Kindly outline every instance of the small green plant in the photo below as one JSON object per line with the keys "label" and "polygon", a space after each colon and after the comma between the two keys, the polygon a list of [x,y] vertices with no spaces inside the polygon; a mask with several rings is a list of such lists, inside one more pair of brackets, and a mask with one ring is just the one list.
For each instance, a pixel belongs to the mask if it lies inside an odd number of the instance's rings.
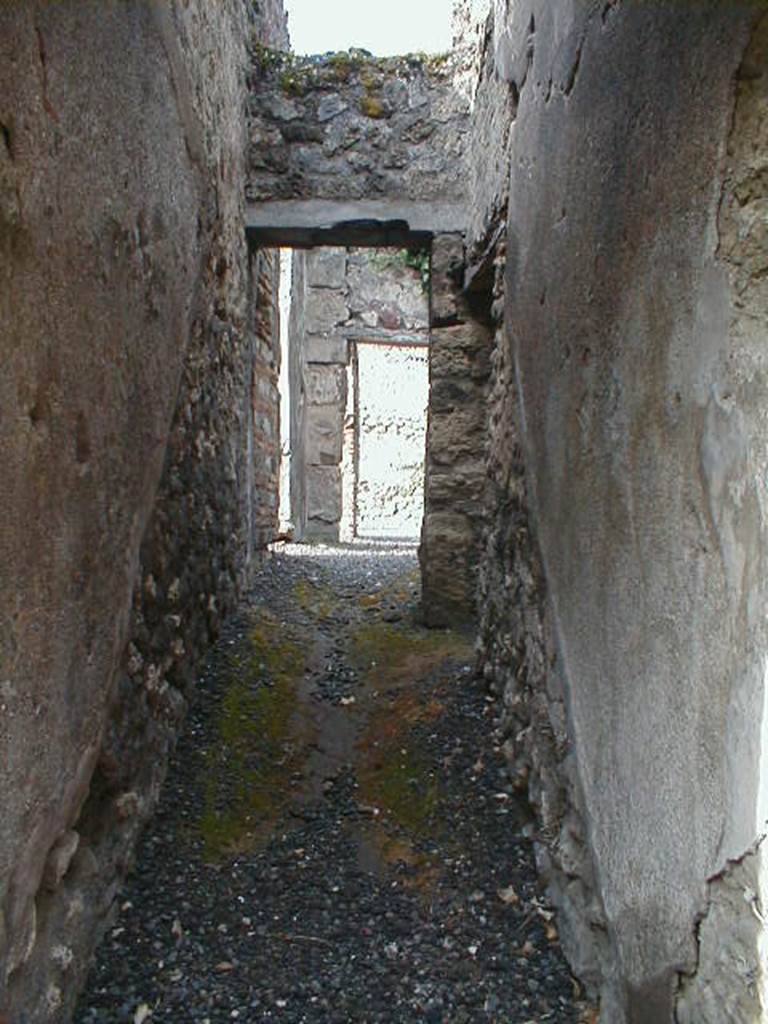
{"label": "small green plant", "polygon": [[293,63],[293,55],[285,51],[275,50],[256,42],[253,47],[254,63],[263,71],[267,71],[282,67],[287,63]]}
{"label": "small green plant", "polygon": [[300,96],[304,95],[305,87],[302,81],[294,71],[290,70],[285,70],[280,77],[280,85],[282,90],[286,95],[293,96]]}
{"label": "small green plant", "polygon": [[349,78],[352,72],[360,67],[361,63],[359,56],[343,51],[331,55],[327,61],[328,65],[333,69],[336,78],[341,82],[346,82]]}
{"label": "small green plant", "polygon": [[371,258],[372,263],[378,270],[386,270],[398,267],[406,267],[418,271],[423,290],[428,292],[430,277],[430,253],[428,249],[411,250],[406,249],[376,252]]}
{"label": "small green plant", "polygon": [[443,70],[452,57],[450,51],[436,54],[422,54],[422,62],[428,71],[434,72]]}
{"label": "small green plant", "polygon": [[360,80],[361,84],[368,94],[373,94],[381,84],[381,78],[375,74],[372,69],[367,69],[360,75]]}

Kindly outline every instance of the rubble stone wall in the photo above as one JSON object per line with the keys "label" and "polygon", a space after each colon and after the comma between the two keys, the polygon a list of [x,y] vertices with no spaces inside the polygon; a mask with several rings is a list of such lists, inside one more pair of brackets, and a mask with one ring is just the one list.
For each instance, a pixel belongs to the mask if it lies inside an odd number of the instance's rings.
{"label": "rubble stone wall", "polygon": [[449,199],[457,203],[468,195],[463,167],[464,139],[468,125],[468,103],[454,88],[451,62],[443,58],[401,57],[376,59],[354,50],[321,58],[300,58],[260,48],[255,49],[251,73],[248,200],[252,202],[283,199],[372,199],[392,197],[419,200]]}
{"label": "rubble stone wall", "polygon": [[0,358],[0,457],[5,508],[0,527],[0,807],[0,1013],[15,1022],[64,1021],[69,1014],[97,935],[107,919],[141,823],[152,808],[199,654],[236,598],[255,550],[269,532],[270,479],[274,415],[270,256],[249,265],[244,237],[246,44],[252,35],[268,45],[285,46],[285,21],[278,3],[269,2],[259,17],[240,1],[105,5],[85,2],[63,5],[11,4],[0,9]]}

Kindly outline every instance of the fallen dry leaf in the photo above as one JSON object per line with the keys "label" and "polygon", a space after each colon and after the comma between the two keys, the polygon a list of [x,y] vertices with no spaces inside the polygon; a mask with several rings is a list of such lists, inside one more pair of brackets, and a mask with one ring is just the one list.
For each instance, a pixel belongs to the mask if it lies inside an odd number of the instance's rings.
{"label": "fallen dry leaf", "polygon": [[536,914],[546,922],[550,922],[554,919],[555,915],[554,911],[546,908],[536,899],[534,898],[531,902]]}
{"label": "fallen dry leaf", "polygon": [[585,1009],[580,1017],[579,1024],[599,1024],[600,1017],[600,1013],[599,1009],[590,1007]]}
{"label": "fallen dry leaf", "polygon": [[506,905],[515,905],[520,902],[520,898],[512,885],[497,891],[498,896]]}

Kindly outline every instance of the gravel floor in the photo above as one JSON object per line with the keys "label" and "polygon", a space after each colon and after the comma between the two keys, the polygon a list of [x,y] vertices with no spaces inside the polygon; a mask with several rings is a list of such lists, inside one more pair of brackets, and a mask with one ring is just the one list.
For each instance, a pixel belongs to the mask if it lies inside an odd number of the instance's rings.
{"label": "gravel floor", "polygon": [[250,602],[224,636],[201,678],[199,700],[173,760],[160,809],[141,842],[137,868],[122,893],[120,913],[99,952],[75,1019],[79,1022],[286,1022],[433,1022],[440,1024],[571,1022],[587,1018],[561,954],[552,917],[537,884],[521,812],[508,792],[493,734],[495,707],[473,678],[471,643],[452,634],[422,630],[417,621],[418,579],[414,547],[368,544],[343,548],[287,546],[270,555],[256,581]]}

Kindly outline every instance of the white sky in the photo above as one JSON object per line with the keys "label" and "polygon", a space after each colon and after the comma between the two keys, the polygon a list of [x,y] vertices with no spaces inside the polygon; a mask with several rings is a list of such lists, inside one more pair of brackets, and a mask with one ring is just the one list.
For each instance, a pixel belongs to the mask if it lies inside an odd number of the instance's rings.
{"label": "white sky", "polygon": [[294,51],[298,54],[314,54],[359,47],[381,56],[421,51],[434,53],[448,51],[451,46],[450,19],[452,0],[286,0],[285,5],[289,15],[289,29]]}

